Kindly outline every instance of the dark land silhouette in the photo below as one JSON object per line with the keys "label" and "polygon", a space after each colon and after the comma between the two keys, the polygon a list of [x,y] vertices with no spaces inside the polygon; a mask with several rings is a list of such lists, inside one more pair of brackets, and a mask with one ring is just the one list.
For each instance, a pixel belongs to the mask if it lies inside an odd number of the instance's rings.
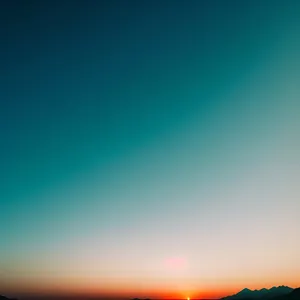
{"label": "dark land silhouette", "polygon": [[0,300],[18,300],[14,298],[8,298],[2,295],[0,295]]}
{"label": "dark land silhouette", "polygon": [[282,296],[276,298],[276,300],[299,300],[300,298],[300,288],[297,288],[295,289],[290,293],[286,295]]}
{"label": "dark land silhouette", "polygon": [[265,288],[258,290],[251,290],[246,288],[237,293],[237,294],[221,298],[221,300],[257,300],[255,299],[263,300],[267,300],[271,299],[278,300],[290,300],[298,299],[300,300],[300,288],[294,289],[291,288],[286,286],[280,286],[276,287],[272,287],[270,290]]}

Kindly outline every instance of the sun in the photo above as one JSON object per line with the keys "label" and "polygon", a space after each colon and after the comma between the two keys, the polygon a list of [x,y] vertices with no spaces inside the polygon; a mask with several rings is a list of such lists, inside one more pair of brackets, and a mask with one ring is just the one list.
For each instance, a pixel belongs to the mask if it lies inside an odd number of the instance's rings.
{"label": "sun", "polygon": [[187,300],[190,300],[190,297],[187,297]]}

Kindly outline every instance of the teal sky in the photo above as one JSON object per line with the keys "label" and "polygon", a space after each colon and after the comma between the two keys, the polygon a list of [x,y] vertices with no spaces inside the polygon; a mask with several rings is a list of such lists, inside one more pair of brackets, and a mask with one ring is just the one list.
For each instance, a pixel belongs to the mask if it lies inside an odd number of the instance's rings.
{"label": "teal sky", "polygon": [[31,1],[2,2],[0,15],[2,48],[1,54],[0,123],[1,144],[0,153],[1,176],[0,215],[0,292],[15,295],[25,293],[81,292],[130,295],[202,295],[217,296],[240,287],[259,287],[285,284],[293,286],[299,285],[300,188],[300,2],[296,1]]}

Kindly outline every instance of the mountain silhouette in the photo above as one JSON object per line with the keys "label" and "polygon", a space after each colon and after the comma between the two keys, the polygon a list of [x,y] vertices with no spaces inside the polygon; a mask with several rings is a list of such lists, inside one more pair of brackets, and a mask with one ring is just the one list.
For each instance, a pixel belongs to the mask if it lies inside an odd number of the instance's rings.
{"label": "mountain silhouette", "polygon": [[300,288],[297,288],[295,289],[290,293],[286,295],[282,296],[280,296],[273,299],[276,300],[300,300]]}
{"label": "mountain silhouette", "polygon": [[269,289],[264,288],[259,290],[251,290],[247,288],[246,288],[242,290],[236,294],[222,298],[222,300],[237,300],[244,299],[242,300],[251,299],[269,299],[281,296],[284,296],[289,294],[293,292],[293,289],[289,287],[285,286],[281,286],[277,287],[273,287]]}

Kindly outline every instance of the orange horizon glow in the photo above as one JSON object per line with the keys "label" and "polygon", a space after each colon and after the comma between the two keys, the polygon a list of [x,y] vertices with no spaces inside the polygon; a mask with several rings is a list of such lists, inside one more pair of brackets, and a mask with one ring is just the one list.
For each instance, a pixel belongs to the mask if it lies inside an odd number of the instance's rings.
{"label": "orange horizon glow", "polygon": [[276,283],[266,285],[260,284],[241,284],[222,286],[221,284],[219,287],[211,285],[207,285],[206,287],[182,290],[180,291],[173,288],[168,289],[168,287],[160,289],[152,289],[134,288],[132,287],[119,289],[117,288],[103,289],[96,287],[85,288],[81,287],[74,288],[63,286],[54,286],[46,288],[41,287],[38,289],[32,286],[14,287],[13,286],[7,287],[7,294],[23,296],[36,296],[71,297],[76,297],[87,296],[93,298],[100,298],[102,297],[120,299],[145,298],[158,299],[185,299],[189,300],[204,299],[219,299],[226,296],[234,294],[246,287],[253,290],[255,289],[268,288],[268,289],[274,286],[287,285],[292,288],[296,288],[300,286],[300,284],[296,285],[296,281],[290,284],[284,283]]}

